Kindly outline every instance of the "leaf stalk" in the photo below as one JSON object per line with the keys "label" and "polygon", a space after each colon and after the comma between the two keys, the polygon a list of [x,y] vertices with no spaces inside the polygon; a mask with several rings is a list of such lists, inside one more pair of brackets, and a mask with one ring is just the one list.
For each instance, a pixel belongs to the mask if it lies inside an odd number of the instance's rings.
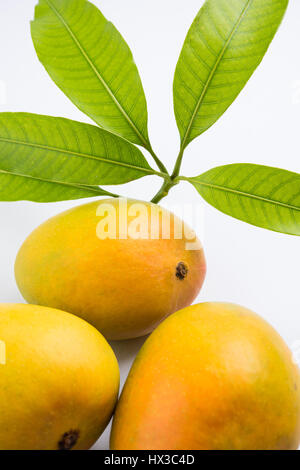
{"label": "leaf stalk", "polygon": [[162,186],[158,192],[154,197],[151,202],[156,204],[169,194],[170,189],[176,185],[180,182],[179,174],[185,149],[182,145],[175,164],[175,166],[172,175],[167,178],[165,178],[165,180]]}
{"label": "leaf stalk", "polygon": [[161,171],[163,173],[169,176],[168,170],[167,170],[165,166],[162,162],[157,156],[152,148],[151,144],[149,142],[149,146],[147,147],[146,148],[150,154],[153,158],[157,166]]}

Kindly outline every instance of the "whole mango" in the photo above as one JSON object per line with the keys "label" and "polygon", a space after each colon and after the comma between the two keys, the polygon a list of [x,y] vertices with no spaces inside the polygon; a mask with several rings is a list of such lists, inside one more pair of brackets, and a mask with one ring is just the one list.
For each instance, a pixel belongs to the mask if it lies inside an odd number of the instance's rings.
{"label": "whole mango", "polygon": [[289,350],[279,335],[262,319],[248,310],[232,304],[212,303],[202,303],[177,312],[162,323],[145,343],[135,361],[124,388],[114,418],[111,439],[111,450],[284,450],[297,449],[300,441],[300,370],[293,361]]}
{"label": "whole mango", "polygon": [[119,373],[118,364],[113,352],[103,336],[94,328],[84,321],[70,314],[56,310],[32,305],[0,304],[0,450],[80,450],[89,449],[102,433],[111,418],[117,399],[119,384]]}
{"label": "whole mango", "polygon": [[108,199],[86,204],[67,211],[49,220],[34,231],[22,246],[16,260],[15,271],[17,283],[25,299],[30,303],[61,309],[79,316],[91,323],[106,337],[114,340],[125,339],[142,336],[152,331],[165,317],[178,310],[191,304],[200,291],[205,276],[206,266],[202,247],[195,235],[182,221],[166,210],[154,204],[139,201],[119,199]]}

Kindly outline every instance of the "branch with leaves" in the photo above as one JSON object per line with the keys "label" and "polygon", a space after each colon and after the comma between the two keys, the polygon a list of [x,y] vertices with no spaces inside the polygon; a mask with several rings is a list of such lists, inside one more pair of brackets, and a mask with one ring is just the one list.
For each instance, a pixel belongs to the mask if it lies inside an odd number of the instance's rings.
{"label": "branch with leaves", "polygon": [[[99,185],[120,185],[145,176],[156,175],[163,179],[162,187],[151,202],[159,203],[180,180],[188,181],[208,203],[226,214],[253,225],[292,235],[300,235],[300,175],[284,170],[251,164],[232,164],[219,167],[195,177],[183,177],[180,172],[185,150],[190,143],[213,125],[234,101],[262,60],[282,20],[289,0],[207,0],[196,17],[187,35],[176,69],[174,81],[174,109],[181,140],[180,150],[172,173],[168,173],[164,164],[155,153],[149,140],[147,104],[140,77],[130,49],[118,31],[93,4],[85,0],[40,0],[36,7],[34,20],[31,25],[32,38],[39,59],[55,83],[75,105],[95,122],[95,126],[65,119],[22,113],[0,113],[0,199],[4,201],[26,200],[46,202],[102,196],[119,197],[103,189]],[[138,146],[146,150],[156,163],[157,170],[153,169]]]}

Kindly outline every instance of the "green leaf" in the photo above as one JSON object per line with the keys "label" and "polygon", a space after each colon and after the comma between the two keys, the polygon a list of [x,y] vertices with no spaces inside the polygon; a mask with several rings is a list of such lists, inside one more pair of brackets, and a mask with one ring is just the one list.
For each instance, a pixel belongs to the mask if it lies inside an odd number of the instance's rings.
{"label": "green leaf", "polygon": [[38,178],[76,184],[96,186],[100,184],[108,185],[125,183],[148,175],[157,174],[150,167],[139,149],[125,140],[98,127],[66,119],[22,113],[0,113],[0,170],[7,172]]}
{"label": "green leaf", "polygon": [[151,149],[148,136],[147,123],[148,118],[146,101],[140,78],[129,47],[116,29],[102,14],[94,5],[85,0],[40,0],[35,12],[35,18],[31,26],[32,36],[37,55],[51,77],[58,86],[71,100],[78,108],[94,120],[98,125],[135,143]]}
{"label": "green leaf", "polygon": [[238,219],[256,226],[283,233],[300,236],[300,174],[295,173],[285,170],[252,164],[232,164],[215,168],[197,177],[183,178],[193,184],[201,196],[210,204],[222,212]]}
{"label": "green leaf", "polygon": [[106,195],[112,196],[112,194],[96,186],[100,184],[120,184],[140,178],[147,175],[157,174],[149,165],[140,151],[128,142],[106,131],[90,125],[65,119],[24,113],[0,113],[0,200],[13,201],[24,199],[39,202],[47,202]]}
{"label": "green leaf", "polygon": [[175,73],[174,86],[174,105],[176,118],[181,138],[181,149],[185,148],[190,142],[214,124],[232,103],[238,95],[262,60],[280,24],[288,4],[288,0],[207,0],[198,14],[189,31],[183,47]]}
{"label": "green leaf", "polygon": [[27,175],[20,175],[15,172],[6,172],[0,169],[0,201],[17,201],[24,200],[42,203],[77,199],[100,196],[116,196],[99,188],[66,183],[53,180],[48,180],[39,178],[35,178]]}

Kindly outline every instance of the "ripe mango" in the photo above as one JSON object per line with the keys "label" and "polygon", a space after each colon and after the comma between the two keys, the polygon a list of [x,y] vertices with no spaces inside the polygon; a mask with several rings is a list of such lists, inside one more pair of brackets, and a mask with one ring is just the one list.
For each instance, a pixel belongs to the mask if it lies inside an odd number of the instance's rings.
{"label": "ripe mango", "polygon": [[97,440],[110,420],[117,400],[119,384],[119,373],[118,364],[113,352],[103,336],[94,328],[84,321],[70,314],[56,310],[32,305],[0,304],[0,339],[2,347],[0,370],[0,450],[86,450]]}
{"label": "ripe mango", "polygon": [[204,303],[184,309],[165,320],[148,339],[138,355],[127,380],[115,414],[111,437],[111,450],[284,450],[297,449],[300,441],[300,373],[286,345],[274,329],[258,316],[246,309],[232,304]]}
{"label": "ripe mango", "polygon": [[192,231],[183,224],[183,235],[180,234],[181,221],[171,213],[154,204],[122,199],[106,199],[104,200],[85,204],[65,212],[49,220],[34,231],[21,247],[16,260],[15,271],[18,286],[25,299],[30,303],[56,308],[78,315],[96,327],[107,338],[117,340],[142,336],[150,332],[168,315],[192,303],[199,292],[204,280],[206,268],[202,246]]}

